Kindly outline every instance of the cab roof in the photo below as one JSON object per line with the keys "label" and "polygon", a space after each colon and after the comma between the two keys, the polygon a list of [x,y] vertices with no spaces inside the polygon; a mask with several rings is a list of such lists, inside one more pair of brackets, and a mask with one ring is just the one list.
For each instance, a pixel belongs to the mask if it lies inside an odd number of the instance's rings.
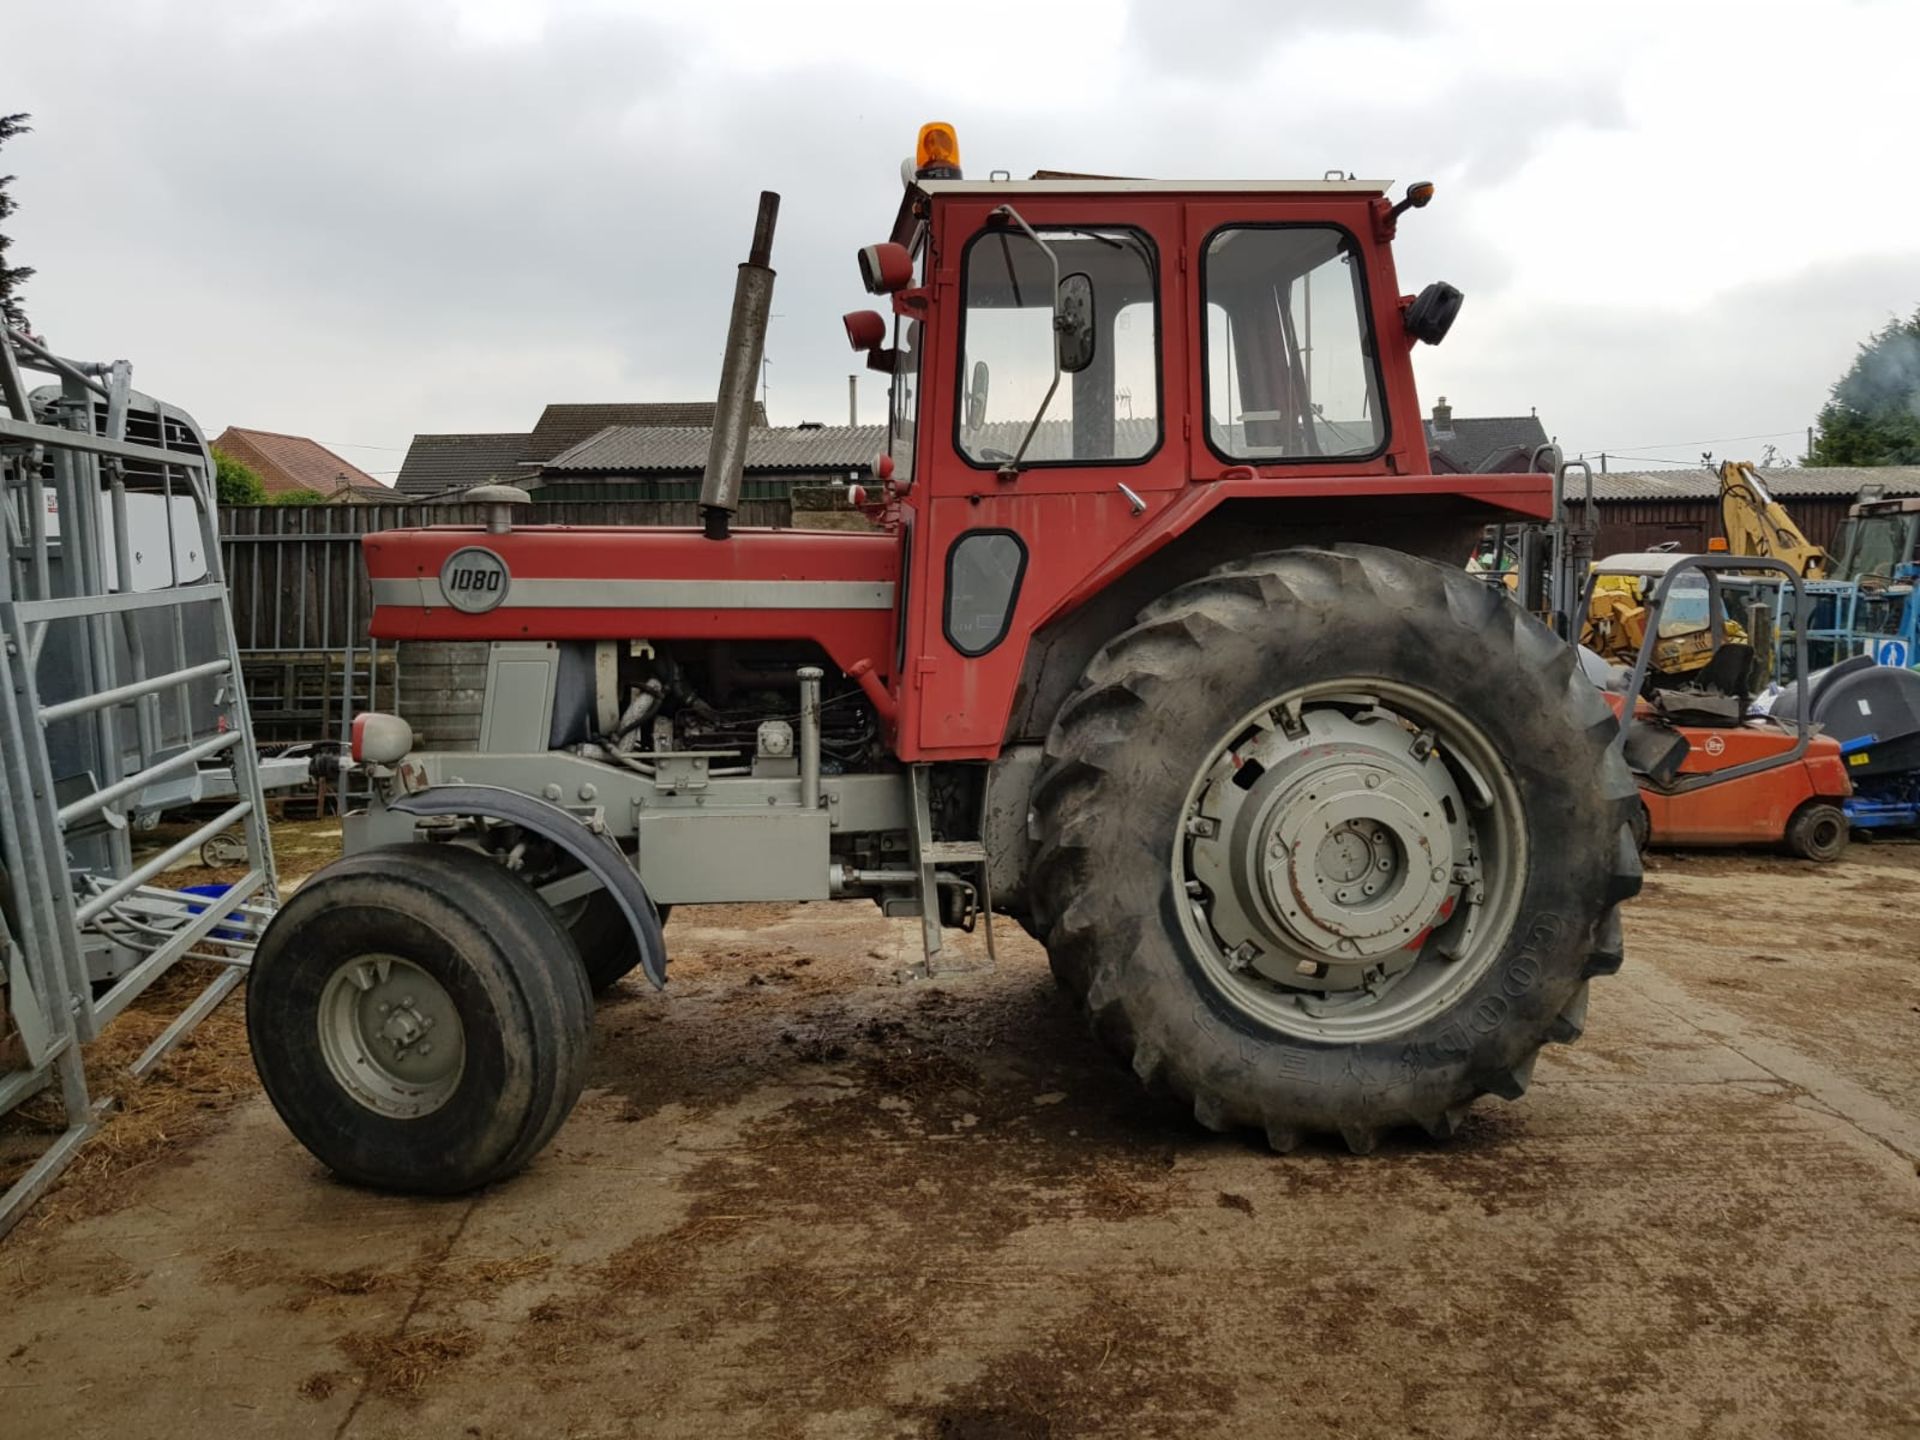
{"label": "cab roof", "polygon": [[1391,187],[1391,181],[1356,179],[1278,180],[1173,180],[1086,176],[1037,178],[1028,180],[916,180],[913,186],[930,197],[976,195],[1170,194],[1325,194],[1382,195]]}
{"label": "cab roof", "polygon": [[1013,202],[1023,197],[1145,195],[1284,195],[1370,197],[1386,195],[1392,181],[1356,179],[1283,180],[1169,180],[1042,173],[1029,180],[953,180],[911,179],[905,189],[890,237],[894,242],[911,246],[917,228],[917,201],[964,197],[986,197]]}

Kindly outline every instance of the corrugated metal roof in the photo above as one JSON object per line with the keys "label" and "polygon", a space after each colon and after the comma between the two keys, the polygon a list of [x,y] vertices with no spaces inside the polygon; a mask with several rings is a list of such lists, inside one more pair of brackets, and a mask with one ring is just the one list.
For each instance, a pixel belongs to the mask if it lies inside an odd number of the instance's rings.
{"label": "corrugated metal roof", "polygon": [[[549,403],[535,424],[522,458],[547,462],[610,426],[675,428],[682,427],[711,427],[714,419],[715,401],[687,402]],[[765,426],[766,420],[760,401],[753,402],[754,423]]]}
{"label": "corrugated metal roof", "polygon": [[[1762,470],[1758,473],[1777,499],[1825,497],[1852,498],[1867,484],[1881,485],[1888,496],[1920,495],[1920,466],[1890,467],[1793,467]],[[1703,499],[1718,500],[1719,484],[1717,473],[1705,469],[1677,468],[1669,470],[1596,474],[1593,481],[1596,500],[1614,502]]]}
{"label": "corrugated metal roof", "polygon": [[[704,471],[712,432],[709,426],[610,426],[546,463],[545,471],[567,473],[660,471],[697,474]],[[878,426],[756,427],[749,431],[746,465],[747,470],[828,471],[864,469],[886,445],[886,427]]]}
{"label": "corrugated metal roof", "polygon": [[[546,474],[666,472],[697,475],[704,470],[712,431],[706,427],[613,427],[604,430],[543,466]],[[749,471],[825,473],[866,469],[887,444],[886,426],[763,427],[750,430],[745,468]],[[976,454],[1015,454],[1031,422],[1025,419],[991,422],[968,434],[968,442]],[[1071,420],[1043,421],[1028,448],[1025,459],[1040,462],[1070,458],[1075,451]],[[1115,452],[1130,457],[1150,452],[1158,437],[1158,422],[1150,417],[1120,418],[1115,423]]]}

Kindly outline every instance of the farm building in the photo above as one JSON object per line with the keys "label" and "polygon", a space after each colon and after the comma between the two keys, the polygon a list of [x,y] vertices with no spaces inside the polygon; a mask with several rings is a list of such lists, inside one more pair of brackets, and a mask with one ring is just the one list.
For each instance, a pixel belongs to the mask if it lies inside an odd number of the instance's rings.
{"label": "farm building", "polygon": [[[1599,523],[1597,555],[1646,550],[1670,543],[1685,551],[1704,551],[1710,538],[1724,534],[1718,502],[1719,482],[1714,471],[1693,468],[1601,474],[1594,476]],[[1864,487],[1878,485],[1887,497],[1920,495],[1920,467],[1838,468],[1781,468],[1759,472],[1769,488],[1812,542],[1830,549],[1839,525]]]}
{"label": "farm building", "polygon": [[[525,483],[538,474],[542,465],[609,427],[710,427],[715,404],[704,402],[559,403],[547,404],[531,432],[415,434],[394,485],[405,496],[423,498],[454,494],[485,483]],[[755,403],[754,424],[765,426],[764,409]]]}
{"label": "farm building", "polygon": [[[532,492],[537,500],[692,499],[699,491],[712,433],[709,425],[657,427],[609,426],[542,465]],[[743,498],[776,499],[787,497],[796,485],[822,485],[862,479],[869,474],[874,457],[886,448],[886,427],[803,425],[788,427],[756,426],[749,431]]]}
{"label": "farm building", "polygon": [[281,433],[230,426],[209,444],[216,451],[244,464],[258,474],[269,501],[294,492],[312,491],[330,503],[362,503],[393,498],[391,488],[310,438]]}
{"label": "farm building", "polygon": [[1527,469],[1535,452],[1551,439],[1536,416],[1456,417],[1448,400],[1441,396],[1424,422],[1431,466],[1435,473],[1471,473],[1502,472]]}

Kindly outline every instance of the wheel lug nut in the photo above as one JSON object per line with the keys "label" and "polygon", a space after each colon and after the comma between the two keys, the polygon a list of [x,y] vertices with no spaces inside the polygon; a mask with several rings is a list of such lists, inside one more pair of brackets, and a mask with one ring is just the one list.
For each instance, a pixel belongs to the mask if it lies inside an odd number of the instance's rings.
{"label": "wheel lug nut", "polygon": [[1376,773],[1369,773],[1366,777],[1365,784],[1368,789],[1377,789],[1381,782],[1381,777]]}
{"label": "wheel lug nut", "polygon": [[1436,884],[1444,882],[1447,877],[1447,871],[1445,867],[1435,866],[1431,872],[1431,880]]}
{"label": "wheel lug nut", "polygon": [[430,1054],[432,1047],[430,1042],[423,1041],[418,1048],[418,1053],[423,1057]]}

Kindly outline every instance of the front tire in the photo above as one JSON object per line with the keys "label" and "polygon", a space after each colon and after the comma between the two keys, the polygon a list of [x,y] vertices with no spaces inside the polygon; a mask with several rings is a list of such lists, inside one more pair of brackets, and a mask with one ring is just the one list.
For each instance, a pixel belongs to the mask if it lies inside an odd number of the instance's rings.
{"label": "front tire", "polygon": [[1171,1088],[1209,1129],[1258,1128],[1282,1151],[1309,1133],[1336,1133],[1360,1153],[1398,1125],[1451,1135],[1478,1094],[1522,1094],[1539,1047],[1581,1033],[1589,978],[1619,968],[1619,903],[1638,891],[1640,867],[1631,824],[1639,795],[1611,740],[1616,722],[1566,646],[1504,597],[1462,574],[1390,551],[1358,547],[1278,552],[1232,565],[1166,595],[1098,656],[1055,722],[1032,802],[1040,833],[1033,883],[1035,917],[1061,984],[1084,1002],[1095,1030],[1149,1085]]}
{"label": "front tire", "polygon": [[1839,806],[1824,801],[1810,801],[1801,805],[1790,819],[1785,835],[1786,847],[1795,856],[1819,863],[1832,863],[1841,857],[1848,843],[1850,827],[1844,812]]}
{"label": "front tire", "polygon": [[248,983],[247,1022],[252,1055],[270,1100],[296,1138],[330,1169],[356,1184],[417,1193],[459,1193],[504,1177],[523,1167],[559,1127],[581,1092],[590,1051],[591,998],[579,957],[565,932],[528,884],[486,857],[453,845],[410,844],[356,854],[327,866],[306,881],[271,921],[256,951]]}

